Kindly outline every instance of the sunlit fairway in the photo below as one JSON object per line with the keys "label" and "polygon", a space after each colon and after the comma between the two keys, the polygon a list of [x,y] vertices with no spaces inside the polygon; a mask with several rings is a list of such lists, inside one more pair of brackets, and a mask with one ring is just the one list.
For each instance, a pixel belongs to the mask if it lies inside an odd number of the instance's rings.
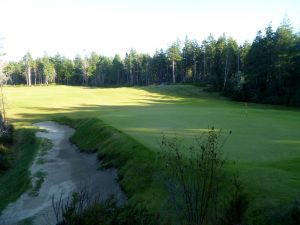
{"label": "sunlit fairway", "polygon": [[224,150],[226,156],[230,161],[234,161],[250,195],[256,199],[254,203],[262,205],[283,202],[291,202],[297,199],[300,195],[300,109],[232,102],[213,93],[206,93],[196,86],[153,86],[142,88],[96,88],[61,86],[37,87],[5,87],[5,93],[7,105],[7,112],[9,120],[15,123],[51,120],[54,117],[65,116],[75,118],[97,117],[109,124],[126,133],[155,151],[159,151],[158,143],[162,134],[176,134],[190,141],[204,129],[211,126],[233,132],[226,144]]}

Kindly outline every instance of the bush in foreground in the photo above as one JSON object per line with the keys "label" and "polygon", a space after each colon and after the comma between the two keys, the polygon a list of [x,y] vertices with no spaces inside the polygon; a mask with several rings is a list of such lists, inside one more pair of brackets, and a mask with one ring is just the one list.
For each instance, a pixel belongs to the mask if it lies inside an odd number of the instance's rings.
{"label": "bush in foreground", "polygon": [[132,204],[126,203],[121,205],[116,198],[112,196],[103,202],[99,196],[93,196],[84,189],[79,192],[75,192],[65,202],[61,199],[57,202],[52,201],[53,208],[56,216],[57,225],[158,225],[162,224],[160,216],[149,212],[143,204]]}
{"label": "bush in foreground", "polygon": [[13,142],[13,126],[2,122],[0,122],[0,172],[3,171],[7,170],[10,167],[12,159],[12,154],[11,145]]}
{"label": "bush in foreground", "polygon": [[224,166],[226,162],[222,154],[222,148],[228,136],[224,138],[222,136],[222,131],[217,131],[212,127],[195,139],[195,144],[191,146],[185,146],[184,141],[177,137],[169,138],[163,137],[161,144],[162,152],[162,158],[165,163],[167,173],[164,179],[170,196],[170,200],[175,210],[175,216],[179,224],[184,225],[196,225],[217,224],[228,225],[243,224],[244,220],[244,215],[248,207],[248,201],[240,181],[235,175],[231,183],[229,177],[225,171]]}

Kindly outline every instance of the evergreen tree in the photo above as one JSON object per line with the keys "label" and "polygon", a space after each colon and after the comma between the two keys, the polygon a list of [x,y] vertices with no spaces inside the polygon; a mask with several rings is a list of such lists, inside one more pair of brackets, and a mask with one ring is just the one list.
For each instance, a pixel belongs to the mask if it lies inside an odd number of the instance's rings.
{"label": "evergreen tree", "polygon": [[174,85],[176,82],[175,71],[175,67],[176,63],[179,63],[182,59],[180,47],[180,42],[178,41],[176,42],[175,42],[168,48],[167,53],[168,58],[172,63],[172,79]]}
{"label": "evergreen tree", "polygon": [[112,78],[112,82],[115,84],[123,84],[127,81],[126,80],[123,76],[124,72],[124,66],[120,56],[116,54],[112,62],[112,74],[114,77]]}

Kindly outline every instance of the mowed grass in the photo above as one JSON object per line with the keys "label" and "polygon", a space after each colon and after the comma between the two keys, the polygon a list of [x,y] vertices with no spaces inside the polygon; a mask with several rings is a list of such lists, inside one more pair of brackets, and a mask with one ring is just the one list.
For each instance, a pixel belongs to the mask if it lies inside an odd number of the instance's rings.
{"label": "mowed grass", "polygon": [[160,151],[159,144],[162,133],[170,135],[176,134],[189,142],[209,126],[212,126],[233,132],[224,148],[224,153],[227,159],[235,164],[230,164],[230,168],[236,168],[239,172],[254,205],[265,206],[295,201],[300,195],[300,110],[293,108],[233,102],[219,96],[215,93],[205,93],[198,87],[186,85],[178,85],[176,86],[153,86],[142,88],[98,88],[59,86],[37,87],[6,87],[4,91],[6,96],[8,117],[13,122],[27,122],[42,121],[64,116],[72,118],[98,118],[127,134],[153,151]]}

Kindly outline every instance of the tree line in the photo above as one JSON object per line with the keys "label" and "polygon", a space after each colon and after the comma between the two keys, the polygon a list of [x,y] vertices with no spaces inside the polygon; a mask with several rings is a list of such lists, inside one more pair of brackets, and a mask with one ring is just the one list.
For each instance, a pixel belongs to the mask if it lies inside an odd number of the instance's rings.
{"label": "tree line", "polygon": [[175,83],[201,83],[208,84],[211,89],[218,91],[237,100],[246,101],[300,106],[300,34],[294,32],[290,23],[286,18],[277,29],[273,30],[270,24],[263,31],[259,31],[252,43],[245,42],[240,46],[234,38],[223,35],[216,39],[211,35],[200,43],[187,37],[182,44],[179,39],[166,49],[157,49],[153,55],[139,53],[132,49],[127,53],[123,59],[118,54],[111,58],[93,52],[89,55],[84,57],[77,55],[74,60],[70,59],[59,54],[53,57],[45,56],[34,60],[28,52],[19,62],[8,62],[4,69],[4,73],[10,77],[11,84],[25,84],[29,86],[33,85],[55,83],[69,85],[114,86],[126,86]]}

